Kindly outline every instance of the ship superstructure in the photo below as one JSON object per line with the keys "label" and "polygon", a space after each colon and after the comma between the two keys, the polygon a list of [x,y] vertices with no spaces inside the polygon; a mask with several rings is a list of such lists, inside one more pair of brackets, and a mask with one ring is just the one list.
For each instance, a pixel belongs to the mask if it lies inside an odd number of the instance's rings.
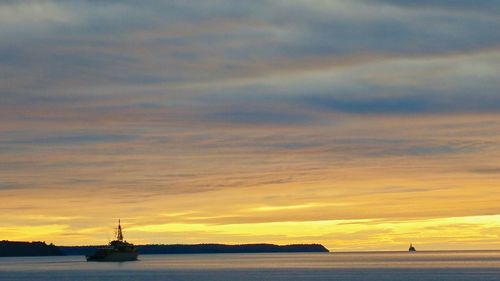
{"label": "ship superstructure", "polygon": [[98,248],[94,254],[86,256],[87,261],[116,261],[114,262],[132,261],[137,260],[138,256],[138,252],[134,245],[124,240],[120,219],[118,222],[118,226],[116,230],[116,239],[110,242],[108,246],[100,248]]}

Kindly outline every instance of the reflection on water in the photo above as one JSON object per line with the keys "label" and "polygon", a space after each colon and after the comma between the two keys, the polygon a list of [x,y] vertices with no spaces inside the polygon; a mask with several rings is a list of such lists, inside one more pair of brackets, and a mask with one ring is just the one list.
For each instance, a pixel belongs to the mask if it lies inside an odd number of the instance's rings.
{"label": "reflection on water", "polygon": [[83,256],[47,257],[0,258],[0,280],[94,280],[243,280],[288,280],[444,280],[500,280],[500,251],[484,251],[468,252],[419,252],[411,254],[406,252],[354,253],[320,253],[236,254],[176,255],[143,255],[138,262],[106,263],[86,262]]}

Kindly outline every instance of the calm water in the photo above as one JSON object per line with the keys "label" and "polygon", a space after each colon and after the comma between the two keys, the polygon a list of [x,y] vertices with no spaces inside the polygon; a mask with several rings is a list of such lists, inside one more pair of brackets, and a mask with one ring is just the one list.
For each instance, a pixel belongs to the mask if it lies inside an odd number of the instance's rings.
{"label": "calm water", "polygon": [[247,281],[251,280],[268,281],[347,280],[450,280],[456,281],[465,280],[500,280],[500,251],[488,252],[418,252],[414,254],[404,253],[324,253],[304,254],[300,253],[288,254],[217,254],[195,255],[143,255],[138,262],[112,263],[90,263],[85,261],[83,256],[49,257],[0,258],[0,280],[47,280],[69,280],[73,281],[88,280],[116,280],[125,281],[160,280]]}

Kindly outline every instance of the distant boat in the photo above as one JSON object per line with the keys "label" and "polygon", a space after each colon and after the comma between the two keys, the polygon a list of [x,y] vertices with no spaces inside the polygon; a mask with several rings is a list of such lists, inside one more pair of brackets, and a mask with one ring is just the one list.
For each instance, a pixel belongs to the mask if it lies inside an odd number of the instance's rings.
{"label": "distant boat", "polygon": [[135,261],[138,257],[138,252],[134,245],[124,240],[121,226],[119,219],[118,226],[116,232],[116,239],[110,242],[107,247],[98,248],[94,254],[86,256],[87,261],[93,261],[114,262]]}
{"label": "distant boat", "polygon": [[416,249],[415,248],[411,243],[408,251],[411,252],[416,252]]}

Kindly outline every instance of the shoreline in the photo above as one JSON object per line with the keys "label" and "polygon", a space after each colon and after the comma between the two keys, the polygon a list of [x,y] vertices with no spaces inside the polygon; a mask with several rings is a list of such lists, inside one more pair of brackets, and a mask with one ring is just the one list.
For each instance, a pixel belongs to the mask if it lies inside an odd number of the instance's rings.
{"label": "shoreline", "polygon": [[[241,244],[237,245],[217,244],[156,244],[136,245],[135,247],[141,255],[154,254],[196,254],[241,253],[325,253],[330,252],[327,248],[320,244],[300,244],[280,245],[260,243],[258,244]],[[3,241],[0,244],[0,257],[31,256],[54,256],[77,255],[88,255],[94,253],[99,247],[105,247],[105,245],[77,246],[58,246],[51,244],[48,245],[44,242],[33,242]]]}

